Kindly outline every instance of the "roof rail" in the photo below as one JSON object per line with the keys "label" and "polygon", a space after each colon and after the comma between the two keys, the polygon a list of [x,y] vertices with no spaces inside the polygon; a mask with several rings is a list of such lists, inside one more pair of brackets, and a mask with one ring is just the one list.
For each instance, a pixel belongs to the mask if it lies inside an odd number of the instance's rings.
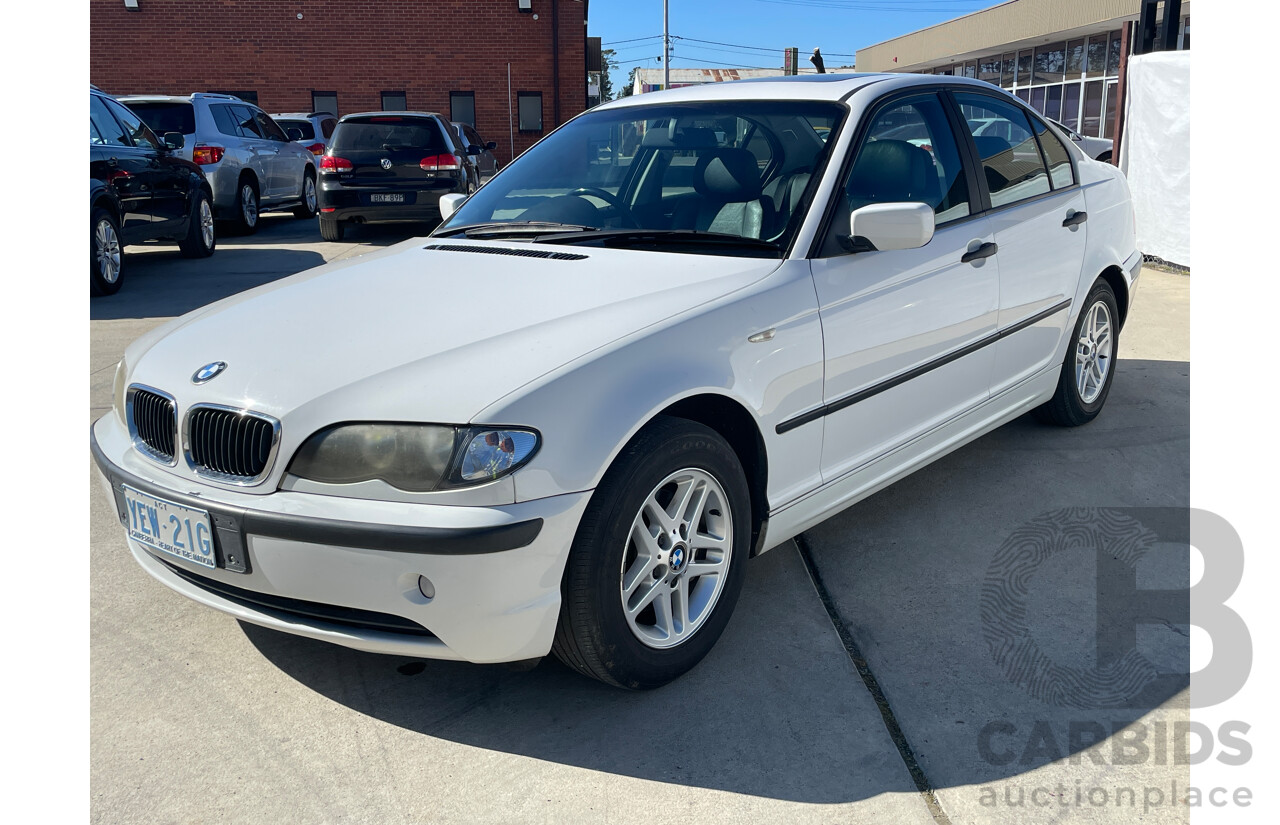
{"label": "roof rail", "polygon": [[202,93],[197,92],[191,95],[192,98],[201,98],[220,99],[237,100],[244,102],[241,98],[233,95],[221,93],[210,93],[206,92]]}

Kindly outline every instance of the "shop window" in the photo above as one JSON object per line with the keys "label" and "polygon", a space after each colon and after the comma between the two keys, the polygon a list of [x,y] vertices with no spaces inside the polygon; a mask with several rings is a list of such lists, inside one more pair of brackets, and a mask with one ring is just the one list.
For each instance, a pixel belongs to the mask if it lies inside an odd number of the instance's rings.
{"label": "shop window", "polygon": [[1027,50],[1018,53],[1016,83],[1019,86],[1029,86],[1032,82],[1033,51]]}
{"label": "shop window", "polygon": [[1083,75],[1085,62],[1085,40],[1080,40],[1067,42],[1065,58],[1064,80],[1079,80]]}
{"label": "shop window", "polygon": [[1063,87],[1062,116],[1059,121],[1069,128],[1079,131],[1080,83],[1068,83]]}
{"label": "shop window", "polygon": [[1065,59],[1065,43],[1059,42],[1037,48],[1035,53],[1033,83],[1062,83]]}
{"label": "shop window", "polygon": [[1001,75],[1000,84],[1002,88],[1008,89],[1013,87],[1015,75],[1016,53],[1004,53],[1001,58]]}

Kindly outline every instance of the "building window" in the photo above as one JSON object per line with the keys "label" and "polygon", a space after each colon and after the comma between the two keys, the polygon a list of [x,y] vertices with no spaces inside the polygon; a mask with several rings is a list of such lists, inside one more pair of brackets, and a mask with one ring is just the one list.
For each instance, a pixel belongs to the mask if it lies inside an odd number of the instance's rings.
{"label": "building window", "polygon": [[328,91],[312,91],[312,112],[328,113],[335,115],[339,115],[338,104],[338,97],[336,92]]}
{"label": "building window", "polygon": [[1068,42],[1066,53],[1065,80],[1077,80],[1081,78],[1084,69],[1085,53],[1085,40],[1079,40]]}
{"label": "building window", "polygon": [[474,92],[450,92],[450,118],[452,122],[466,123],[475,127],[475,99]]}
{"label": "building window", "polygon": [[517,92],[518,110],[519,130],[523,132],[541,132],[543,128],[542,103],[542,92]]}
{"label": "building window", "polygon": [[407,106],[406,93],[403,91],[383,91],[381,94],[381,107],[383,111],[407,111]]}
{"label": "building window", "polygon": [[1015,53],[1004,53],[1001,59],[1001,78],[1000,85],[1006,89],[1010,89],[1014,86],[1015,74],[1016,57]]}
{"label": "building window", "polygon": [[1065,45],[1060,42],[1036,48],[1033,83],[1060,83],[1063,79],[1065,56]]}
{"label": "building window", "polygon": [[1088,39],[1086,71],[1088,77],[1100,77],[1105,73],[1106,55],[1108,39],[1106,35],[1098,35]]}
{"label": "building window", "polygon": [[1031,85],[1032,80],[1032,76],[1033,54],[1031,50],[1018,52],[1017,64],[1016,85],[1021,86]]}
{"label": "building window", "polygon": [[248,90],[237,91],[223,90],[216,90],[211,93],[230,95],[238,98],[246,102],[256,105],[258,104],[258,96],[256,91]]}

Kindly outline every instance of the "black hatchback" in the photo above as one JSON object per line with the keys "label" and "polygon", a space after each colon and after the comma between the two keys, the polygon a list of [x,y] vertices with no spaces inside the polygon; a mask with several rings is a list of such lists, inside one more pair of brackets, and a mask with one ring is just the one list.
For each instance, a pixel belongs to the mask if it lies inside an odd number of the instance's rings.
{"label": "black hatchback", "polygon": [[480,184],[471,177],[452,137],[447,121],[438,114],[417,112],[378,112],[347,115],[340,119],[325,155],[320,159],[319,202],[321,236],[330,241],[342,240],[346,223],[440,222],[439,197],[452,193],[472,193]]}
{"label": "black hatchback", "polygon": [[185,140],[181,133],[168,132],[160,140],[134,113],[112,98],[91,87],[90,94],[90,282],[93,295],[106,295],[118,292],[123,282],[124,270],[123,245],[158,239],[176,240],[184,257],[204,257],[213,254],[216,242],[210,185],[199,166],[178,156]]}

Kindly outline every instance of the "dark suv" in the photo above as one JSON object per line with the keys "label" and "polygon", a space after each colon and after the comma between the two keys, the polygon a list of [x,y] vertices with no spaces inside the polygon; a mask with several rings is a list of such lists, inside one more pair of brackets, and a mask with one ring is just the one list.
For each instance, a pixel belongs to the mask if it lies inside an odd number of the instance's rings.
{"label": "dark suv", "polygon": [[448,122],[438,114],[417,112],[374,112],[346,115],[339,120],[325,155],[320,160],[319,208],[321,236],[330,241],[342,240],[346,223],[421,222],[438,223],[441,218],[438,199],[445,194],[473,192],[480,184],[467,169]]}
{"label": "dark suv", "polygon": [[158,239],[175,239],[184,257],[204,257],[212,254],[216,244],[210,185],[198,166],[177,156],[185,141],[181,133],[167,132],[161,140],[132,112],[112,98],[91,87],[90,93],[91,263],[91,290],[97,296],[117,293],[123,281],[123,245]]}

